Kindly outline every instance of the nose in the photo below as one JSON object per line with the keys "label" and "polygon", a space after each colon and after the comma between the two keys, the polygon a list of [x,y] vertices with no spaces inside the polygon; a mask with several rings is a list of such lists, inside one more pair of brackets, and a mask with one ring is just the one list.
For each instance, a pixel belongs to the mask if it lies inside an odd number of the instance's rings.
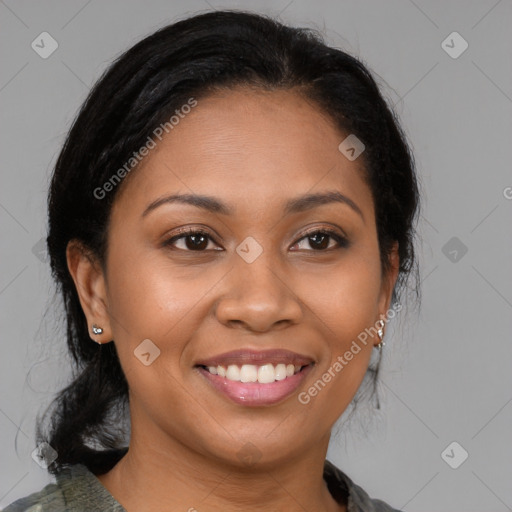
{"label": "nose", "polygon": [[225,293],[217,303],[216,312],[217,319],[226,326],[246,329],[253,332],[264,332],[274,329],[281,329],[299,323],[304,313],[299,299],[287,283],[285,274],[264,251],[257,260],[251,263],[246,262],[235,254],[235,265],[227,277],[228,281]]}

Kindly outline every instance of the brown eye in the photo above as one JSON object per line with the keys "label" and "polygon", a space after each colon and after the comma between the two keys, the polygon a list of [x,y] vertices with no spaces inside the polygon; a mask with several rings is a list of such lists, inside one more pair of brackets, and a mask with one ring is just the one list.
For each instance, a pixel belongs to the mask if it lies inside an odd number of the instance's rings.
{"label": "brown eye", "polygon": [[[299,244],[306,239],[309,243],[309,247],[315,251],[324,251],[328,249],[332,249],[348,247],[348,240],[336,232],[326,229],[322,229],[311,232],[302,237],[295,245]],[[334,247],[331,243],[331,240],[335,242]],[[308,248],[303,247],[299,247],[299,250]]]}
{"label": "brown eye", "polygon": [[[175,236],[164,242],[164,246],[172,246],[180,250],[202,252],[206,250],[210,241],[213,241],[207,232],[203,231],[190,229]],[[182,246],[177,248],[178,241]]]}
{"label": "brown eye", "polygon": [[189,250],[201,250],[206,249],[208,243],[208,239],[205,235],[199,234],[195,234],[191,235],[187,235],[185,238],[185,244]]}
{"label": "brown eye", "polygon": [[316,233],[312,235],[307,236],[310,244],[313,249],[325,249],[329,247],[329,242],[330,236],[324,233]]}

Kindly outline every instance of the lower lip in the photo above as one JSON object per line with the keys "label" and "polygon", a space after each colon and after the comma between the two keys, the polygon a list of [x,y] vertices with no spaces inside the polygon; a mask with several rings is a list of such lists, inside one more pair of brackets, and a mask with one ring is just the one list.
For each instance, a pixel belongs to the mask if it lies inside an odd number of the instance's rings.
{"label": "lower lip", "polygon": [[259,406],[266,406],[273,405],[285,399],[294,393],[311,369],[313,365],[307,365],[300,371],[292,376],[279,381],[264,384],[256,382],[248,383],[244,383],[230,380],[226,378],[214,375],[202,367],[198,367],[200,373],[204,375],[208,381],[215,389],[223,394],[236,403],[241,405],[254,407]]}

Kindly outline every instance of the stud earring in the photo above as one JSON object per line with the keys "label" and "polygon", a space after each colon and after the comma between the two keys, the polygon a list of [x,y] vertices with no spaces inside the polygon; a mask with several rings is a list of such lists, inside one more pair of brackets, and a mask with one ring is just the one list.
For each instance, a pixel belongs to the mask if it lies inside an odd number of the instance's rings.
{"label": "stud earring", "polygon": [[377,333],[380,340],[380,343],[375,346],[380,350],[385,346],[385,342],[383,341],[384,331],[383,333],[384,322],[381,318],[377,323],[378,324],[378,328]]}
{"label": "stud earring", "polygon": [[103,333],[103,329],[95,324],[93,324],[92,327],[92,331],[94,335],[99,335]]}

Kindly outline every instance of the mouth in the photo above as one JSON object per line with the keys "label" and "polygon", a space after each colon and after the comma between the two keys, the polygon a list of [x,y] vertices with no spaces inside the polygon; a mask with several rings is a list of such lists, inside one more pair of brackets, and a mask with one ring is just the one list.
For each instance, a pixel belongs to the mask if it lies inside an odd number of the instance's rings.
{"label": "mouth", "polygon": [[226,367],[221,365],[217,366],[198,366],[213,375],[218,375],[218,376],[234,382],[267,384],[286,379],[292,377],[301,371],[306,366],[279,363],[279,364],[267,363],[259,366],[252,364],[245,364],[241,366],[232,364]]}
{"label": "mouth", "polygon": [[314,365],[314,359],[285,350],[261,351],[247,351],[236,351],[217,356],[206,361],[202,361],[195,365],[199,372],[216,391],[238,404],[248,406],[266,406],[273,405],[286,399],[295,391]]}

